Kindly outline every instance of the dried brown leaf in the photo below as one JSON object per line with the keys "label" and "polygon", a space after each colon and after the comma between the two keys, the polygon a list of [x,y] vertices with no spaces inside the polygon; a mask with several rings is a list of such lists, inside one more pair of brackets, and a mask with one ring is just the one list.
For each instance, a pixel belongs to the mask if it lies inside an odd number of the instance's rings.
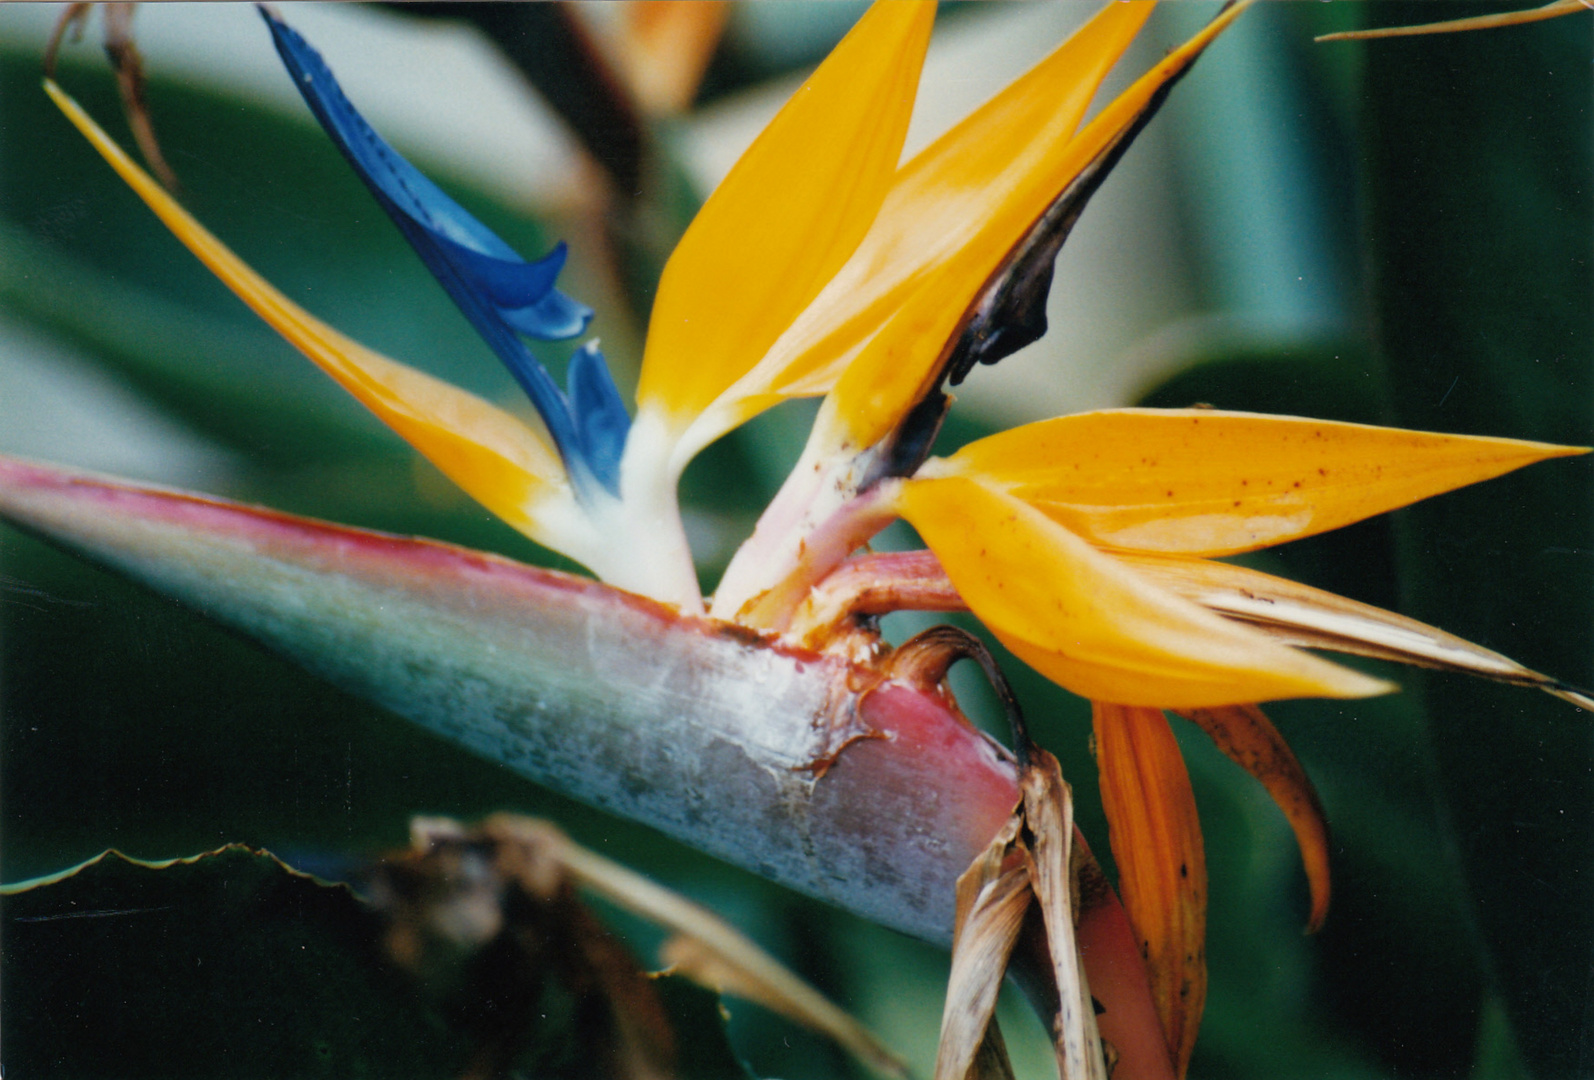
{"label": "dried brown leaf", "polygon": [[1079,908],[1073,885],[1073,813],[1071,793],[1052,754],[1034,747],[1030,751],[1031,763],[1020,778],[1024,815],[1032,849],[1033,885],[1042,913],[1060,1005],[1053,1036],[1061,1080],[1106,1080],[1107,1073],[1092,1001],[1075,932]]}
{"label": "dried brown leaf", "polygon": [[104,48],[116,74],[126,117],[140,151],[151,171],[169,191],[176,191],[179,186],[178,177],[165,159],[155,132],[147,101],[143,61],[132,32],[132,20],[137,4],[126,2],[113,2],[104,4],[105,33]]}
{"label": "dried brown leaf", "polygon": [[[104,21],[103,47],[116,75],[127,121],[142,154],[151,171],[169,191],[177,191],[179,185],[176,175],[164,157],[157,139],[147,102],[143,61],[132,32],[132,20],[138,4],[120,0],[101,4]],[[60,44],[70,30],[72,42],[80,41],[90,13],[97,4],[78,2],[65,5],[46,44],[43,65],[46,77],[53,79]]]}
{"label": "dried brown leaf", "polygon": [[[549,824],[511,815],[496,815],[483,823],[483,832],[524,845],[556,863],[571,882],[671,931],[676,936],[666,946],[665,960],[680,973],[704,985],[756,1003],[830,1037],[877,1071],[890,1076],[907,1076],[906,1066],[862,1025],[718,916],[623,866],[575,844]],[[529,873],[541,864],[528,857],[526,866]]]}
{"label": "dried brown leaf", "polygon": [[563,837],[553,827],[522,819],[496,819],[473,831],[445,819],[418,819],[412,823],[413,850],[384,862],[371,881],[370,900],[388,919],[387,947],[392,960],[418,976],[449,1005],[448,1013],[473,1040],[473,1052],[463,1080],[494,1080],[507,1076],[535,1030],[546,984],[552,979],[576,1000],[574,1037],[595,1049],[602,1073],[624,1080],[672,1080],[676,1075],[675,1031],[654,983],[625,948],[581,902],[561,864]]}
{"label": "dried brown leaf", "polygon": [[935,1080],[967,1080],[992,1021],[998,993],[1032,896],[1029,855],[1018,842],[1023,820],[1015,813],[957,882],[957,908],[952,959],[934,1074]]}
{"label": "dried brown leaf", "polygon": [[679,933],[664,944],[661,957],[669,969],[713,990],[758,1004],[829,1037],[879,1073],[893,1077],[908,1077],[907,1066],[861,1023],[744,938],[745,946],[729,958],[721,944],[712,944],[699,937]]}
{"label": "dried brown leaf", "polygon": [[997,1019],[993,1015],[965,1080],[1015,1080],[1014,1072]]}

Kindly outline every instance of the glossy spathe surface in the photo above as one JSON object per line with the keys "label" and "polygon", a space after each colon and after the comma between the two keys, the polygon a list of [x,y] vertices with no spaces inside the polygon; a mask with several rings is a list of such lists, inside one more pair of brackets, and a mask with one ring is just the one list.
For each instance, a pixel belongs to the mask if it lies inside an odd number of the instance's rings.
{"label": "glossy spathe surface", "polygon": [[0,462],[0,510],[5,517],[200,609],[337,684],[558,791],[656,828],[762,875],[920,937],[946,941],[952,926],[952,883],[1018,798],[1006,754],[962,720],[939,693],[889,685],[862,694],[879,681],[837,659],[787,649],[589,581],[445,545],[329,525],[181,493],[141,488],[8,460]]}

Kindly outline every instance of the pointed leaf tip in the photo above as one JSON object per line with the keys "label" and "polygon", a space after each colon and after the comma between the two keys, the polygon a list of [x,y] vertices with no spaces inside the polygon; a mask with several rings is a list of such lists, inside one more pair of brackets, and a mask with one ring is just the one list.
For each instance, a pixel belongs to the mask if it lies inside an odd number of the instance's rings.
{"label": "pointed leaf tip", "polygon": [[1257,705],[1239,705],[1212,709],[1182,710],[1178,714],[1201,728],[1221,752],[1262,783],[1286,817],[1298,841],[1312,901],[1306,932],[1319,931],[1326,917],[1330,900],[1329,836],[1326,815],[1314,786],[1281,734]]}
{"label": "pointed leaf tip", "polygon": [[1464,674],[1541,690],[1585,710],[1594,711],[1594,698],[1586,691],[1530,669],[1505,656],[1411,618],[1252,569],[1218,561],[1123,553],[1115,556],[1152,581],[1216,613],[1247,624],[1279,640],[1298,647],[1321,649]]}
{"label": "pointed leaf tip", "polygon": [[1588,0],[1554,0],[1540,7],[1518,11],[1512,11],[1425,24],[1341,32],[1317,36],[1313,41],[1320,42],[1376,39],[1450,33],[1503,28],[1569,15],[1591,9]]}

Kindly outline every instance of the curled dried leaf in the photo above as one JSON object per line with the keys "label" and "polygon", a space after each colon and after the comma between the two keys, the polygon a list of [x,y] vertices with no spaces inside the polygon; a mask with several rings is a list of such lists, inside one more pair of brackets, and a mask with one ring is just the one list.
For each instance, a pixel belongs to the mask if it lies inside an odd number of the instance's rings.
{"label": "curled dried leaf", "polygon": [[[167,190],[175,192],[179,187],[178,178],[164,156],[155,133],[147,101],[143,60],[132,31],[132,20],[137,4],[129,2],[109,2],[103,4],[104,30],[103,47],[116,75],[127,121],[147,165]],[[65,6],[47,42],[43,61],[46,78],[53,78],[60,44],[70,31],[72,42],[80,41],[90,12],[96,5],[92,3],[72,3]]]}
{"label": "curled dried leaf", "polygon": [[1030,749],[1031,763],[1020,778],[1025,823],[1032,852],[1033,886],[1045,925],[1053,975],[1058,987],[1059,1009],[1052,1034],[1061,1077],[1104,1080],[1108,1077],[1092,999],[1075,930],[1079,913],[1077,874],[1073,846],[1073,812],[1071,790],[1062,777],[1057,759],[1045,750]]}
{"label": "curled dried leaf", "polygon": [[934,1075],[935,1080],[965,1080],[970,1074],[992,1022],[997,996],[1007,971],[1008,963],[1033,896],[1028,855],[1018,842],[1023,820],[1016,812],[958,881],[953,953]]}
{"label": "curled dried leaf", "polygon": [[1071,794],[1054,756],[1036,747],[1024,745],[1020,781],[1022,802],[958,882],[953,954],[935,1073],[936,1080],[1006,1076],[1006,1055],[993,1016],[997,996],[1021,934],[1041,930],[1047,954],[1042,966],[1049,981],[1050,998],[1044,1005],[1062,1080],[1107,1080],[1108,1069],[1076,932],[1079,909]]}

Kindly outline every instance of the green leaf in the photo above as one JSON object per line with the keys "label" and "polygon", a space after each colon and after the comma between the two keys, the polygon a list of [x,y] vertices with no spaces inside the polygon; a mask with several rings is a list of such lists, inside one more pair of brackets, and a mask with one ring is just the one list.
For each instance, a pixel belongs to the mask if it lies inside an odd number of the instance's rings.
{"label": "green leaf", "polygon": [[407,985],[384,968],[377,951],[379,922],[348,890],[296,873],[268,854],[234,846],[186,860],[146,864],[111,851],[63,874],[4,889],[4,977],[7,987],[6,1065],[20,1074],[84,1077],[449,1076],[468,1049]]}

